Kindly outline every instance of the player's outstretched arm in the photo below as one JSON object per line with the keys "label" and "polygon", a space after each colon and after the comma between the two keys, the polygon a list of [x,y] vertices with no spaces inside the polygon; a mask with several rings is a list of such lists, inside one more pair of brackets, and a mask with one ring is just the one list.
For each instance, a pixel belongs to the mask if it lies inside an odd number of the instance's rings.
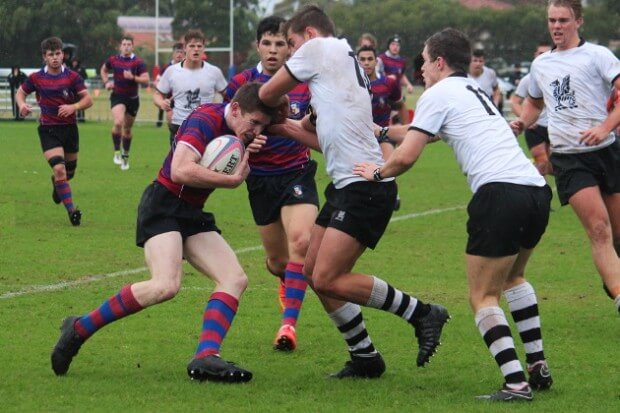
{"label": "player's outstretched arm", "polygon": [[374,181],[390,177],[394,177],[402,174],[410,168],[417,161],[429,139],[428,135],[422,132],[413,129],[408,131],[403,141],[394,151],[390,157],[382,167],[366,162],[358,163],[354,165],[353,173],[363,177],[370,181]]}
{"label": "player's outstretched arm", "polygon": [[259,99],[266,105],[272,107],[279,107],[282,103],[282,96],[283,96],[297,85],[297,80],[292,77],[285,67],[281,67],[272,78],[259,89]]}
{"label": "player's outstretched arm", "polygon": [[309,127],[305,126],[305,121],[308,116],[307,116],[301,120],[286,119],[283,123],[279,123],[271,125],[266,130],[271,134],[283,136],[291,138],[304,145],[319,152],[321,152],[317,134],[309,130]]}

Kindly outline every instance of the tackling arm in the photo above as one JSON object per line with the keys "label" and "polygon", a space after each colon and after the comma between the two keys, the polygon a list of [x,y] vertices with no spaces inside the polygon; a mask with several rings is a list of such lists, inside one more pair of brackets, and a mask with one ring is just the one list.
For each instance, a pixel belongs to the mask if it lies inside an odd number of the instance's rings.
{"label": "tackling arm", "polygon": [[428,135],[415,129],[411,129],[407,133],[403,141],[394,151],[390,157],[383,166],[379,168],[374,164],[365,162],[356,164],[352,173],[363,177],[370,181],[376,180],[377,176],[381,178],[395,177],[402,174],[412,167],[419,157],[429,140]]}
{"label": "tackling arm", "polygon": [[286,103],[288,106],[288,99],[285,95],[298,84],[297,80],[293,78],[283,65],[272,78],[259,89],[259,99],[266,105],[272,107],[277,107],[283,105],[283,97],[286,97]]}
{"label": "tackling arm", "polygon": [[304,145],[321,153],[321,150],[314,127],[309,121],[309,115],[300,120],[286,119],[283,123],[273,124],[267,129],[271,133],[284,136],[291,138]]}

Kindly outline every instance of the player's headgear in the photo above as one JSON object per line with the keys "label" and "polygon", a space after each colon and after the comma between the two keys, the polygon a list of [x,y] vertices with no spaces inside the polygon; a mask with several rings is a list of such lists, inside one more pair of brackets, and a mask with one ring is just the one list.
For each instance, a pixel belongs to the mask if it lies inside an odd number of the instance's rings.
{"label": "player's headgear", "polygon": [[388,47],[392,42],[401,43],[401,39],[399,35],[397,34],[396,34],[389,38],[388,43]]}

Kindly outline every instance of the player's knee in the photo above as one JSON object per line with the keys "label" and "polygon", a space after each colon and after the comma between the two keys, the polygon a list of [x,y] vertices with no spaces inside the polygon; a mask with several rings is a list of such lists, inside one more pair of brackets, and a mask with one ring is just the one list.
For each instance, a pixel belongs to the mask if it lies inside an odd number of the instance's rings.
{"label": "player's knee", "polygon": [[161,302],[169,300],[175,297],[179,291],[181,285],[180,281],[172,280],[168,280],[170,281],[157,283],[155,287],[155,291],[157,299],[157,302]]}
{"label": "player's knee", "polygon": [[313,277],[312,283],[314,291],[318,294],[322,295],[329,296],[339,295],[338,287],[337,283],[330,279],[326,277],[322,277]]}
{"label": "player's knee", "polygon": [[290,256],[305,257],[307,251],[309,246],[309,238],[308,234],[302,233],[292,234],[289,239],[289,246]]}
{"label": "player's knee", "polygon": [[611,242],[611,227],[609,221],[605,219],[600,218],[590,225],[588,229],[588,234],[592,243],[596,245],[605,244]]}
{"label": "player's knee", "polygon": [[65,166],[67,175],[67,179],[70,180],[74,177],[77,167],[77,158],[76,160],[70,161],[66,161]]}
{"label": "player's knee", "polygon": [[228,277],[224,280],[223,284],[225,284],[228,290],[236,291],[239,294],[243,293],[246,289],[248,285],[248,278],[241,268],[239,271],[230,273]]}
{"label": "player's knee", "polygon": [[170,282],[163,284],[160,289],[159,294],[160,292],[161,301],[165,301],[173,299],[177,294],[181,288],[181,281],[170,281]]}

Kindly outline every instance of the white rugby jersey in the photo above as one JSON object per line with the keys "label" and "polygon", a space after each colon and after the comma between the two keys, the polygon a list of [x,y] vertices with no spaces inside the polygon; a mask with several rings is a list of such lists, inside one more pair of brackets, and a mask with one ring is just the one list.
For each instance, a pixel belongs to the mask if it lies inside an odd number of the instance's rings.
{"label": "white rugby jersey", "polygon": [[296,80],[307,83],[311,92],[311,104],[317,116],[317,133],[320,146],[325,158],[327,172],[336,188],[341,188],[353,182],[366,180],[365,178],[352,174],[354,163],[366,161],[374,163],[380,166],[384,164],[380,147],[374,135],[369,81],[363,70],[359,65],[354,52],[345,40],[332,37],[318,37],[310,40],[303,44],[285,64],[286,69]]}
{"label": "white rugby jersey", "polygon": [[[516,95],[525,99],[528,95],[528,90],[531,77],[530,73],[529,73],[523,77],[522,77],[514,93]],[[545,105],[542,110],[536,122],[540,126],[547,127],[548,125],[547,110]]]}
{"label": "white rugby jersey", "polygon": [[476,77],[469,75],[470,77],[478,83],[480,87],[489,97],[493,97],[493,91],[498,85],[497,76],[495,71],[487,66],[483,66],[483,70],[480,76]]}
{"label": "white rugby jersey", "polygon": [[452,147],[459,166],[466,176],[471,189],[475,193],[482,185],[493,182],[502,182],[541,187],[546,184],[544,179],[524,154],[509,126],[492,102],[475,81],[463,73],[453,75],[439,81],[423,93],[417,103],[412,127],[431,136],[440,135],[443,140]]}
{"label": "white rugby jersey", "polygon": [[172,119],[172,124],[179,125],[184,121],[195,108],[204,103],[209,103],[213,102],[217,93],[225,90],[227,86],[227,82],[219,68],[206,62],[202,62],[202,68],[193,70],[183,67],[184,61],[167,68],[157,84],[157,90],[164,95],[172,94],[174,101],[174,105]]}
{"label": "white rugby jersey", "polygon": [[531,80],[528,91],[529,95],[536,98],[543,98],[548,111],[548,127],[552,153],[578,153],[598,150],[611,144],[616,139],[612,133],[597,146],[587,146],[579,143],[580,132],[600,124],[607,118],[606,100],[610,93],[612,81],[620,75],[620,62],[607,48],[582,41],[579,46],[565,51],[552,50],[537,57],[531,65]]}

